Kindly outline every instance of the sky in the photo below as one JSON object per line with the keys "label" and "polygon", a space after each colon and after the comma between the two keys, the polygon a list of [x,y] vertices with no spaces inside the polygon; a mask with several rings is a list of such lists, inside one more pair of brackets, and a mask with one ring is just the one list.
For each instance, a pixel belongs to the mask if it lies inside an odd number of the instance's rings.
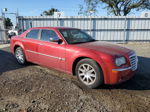
{"label": "sky", "polygon": [[[79,9],[79,5],[84,3],[84,0],[1,0],[0,3],[0,7],[1,9],[6,8],[8,9],[8,12],[16,12],[18,8],[19,14],[21,16],[38,16],[45,10],[47,10],[54,7],[55,8],[56,8],[60,11],[64,12],[66,16],[77,16],[78,14]],[[105,15],[107,14],[106,11],[101,11],[101,15]]]}
{"label": "sky", "polygon": [[[77,16],[78,14],[79,8],[79,4],[83,4],[84,3],[83,1],[85,0],[3,0],[1,1],[0,2],[0,8],[8,8],[8,12],[16,12],[17,8],[19,10],[19,14],[22,16],[38,16],[45,10],[47,10],[53,7],[58,9],[59,10],[66,13],[64,14],[67,16]],[[106,12],[103,12],[103,14],[104,16]]]}
{"label": "sky", "polygon": [[[56,8],[60,11],[64,12],[65,14],[65,16],[77,16],[78,14],[79,9],[79,5],[84,3],[84,0],[1,0],[0,3],[0,7],[1,9],[6,8],[8,9],[8,12],[13,12],[13,13],[18,11],[20,16],[38,16],[45,10],[47,10],[54,7],[55,8]],[[107,16],[107,11],[101,8],[99,10],[98,16]],[[15,16],[13,15],[7,15],[7,17],[10,17],[13,21],[14,23],[15,19]],[[139,13],[136,13],[136,15],[139,15]]]}
{"label": "sky", "polygon": [[0,1],[0,7],[3,8],[8,8],[9,13],[10,12],[14,12],[18,9],[19,10],[19,14],[23,16],[38,16],[45,10],[47,10],[53,7],[59,9],[60,11],[64,11],[66,15],[76,15],[77,13],[79,4],[82,4],[83,2],[83,0],[4,0]]}

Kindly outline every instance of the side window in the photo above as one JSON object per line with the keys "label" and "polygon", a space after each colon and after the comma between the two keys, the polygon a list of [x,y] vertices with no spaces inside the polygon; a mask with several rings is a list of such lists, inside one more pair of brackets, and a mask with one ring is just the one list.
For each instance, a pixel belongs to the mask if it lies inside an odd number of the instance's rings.
{"label": "side window", "polygon": [[46,41],[50,41],[50,38],[57,39],[58,39],[58,37],[56,33],[54,31],[50,30],[43,30],[42,29],[41,40]]}
{"label": "side window", "polygon": [[39,34],[39,30],[31,30],[26,36],[26,38],[38,39]]}

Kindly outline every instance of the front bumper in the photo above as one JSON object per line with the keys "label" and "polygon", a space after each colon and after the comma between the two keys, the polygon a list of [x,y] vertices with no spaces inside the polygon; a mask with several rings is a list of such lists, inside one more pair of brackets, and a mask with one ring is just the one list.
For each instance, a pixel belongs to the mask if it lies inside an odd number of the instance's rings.
{"label": "front bumper", "polygon": [[130,68],[132,67],[126,67],[126,68],[112,69],[111,73],[112,71],[110,79],[109,84],[118,84],[126,81],[130,79],[134,76],[136,70],[134,71]]}
{"label": "front bumper", "polygon": [[122,67],[117,67],[113,65],[114,66],[110,66],[110,64],[106,65],[109,67],[105,68],[108,70],[104,73],[106,74],[108,74],[104,76],[105,80],[105,84],[109,84],[111,85],[121,83],[127,80],[128,80],[133,77],[137,69],[138,65],[138,59],[135,53],[133,52],[130,53],[125,55],[126,59],[127,59],[127,63],[126,64],[121,66]]}
{"label": "front bumper", "polygon": [[132,69],[130,68],[132,67],[128,67],[124,68],[114,69],[111,70],[114,71],[124,71]]}
{"label": "front bumper", "polygon": [[138,59],[135,53],[130,54],[128,57],[129,61],[129,65],[131,65],[127,67],[127,65],[125,68],[125,66],[122,68],[120,68],[112,69],[111,73],[111,77],[110,84],[115,84],[123,82],[130,79],[134,75],[136,70],[137,70],[138,64]]}

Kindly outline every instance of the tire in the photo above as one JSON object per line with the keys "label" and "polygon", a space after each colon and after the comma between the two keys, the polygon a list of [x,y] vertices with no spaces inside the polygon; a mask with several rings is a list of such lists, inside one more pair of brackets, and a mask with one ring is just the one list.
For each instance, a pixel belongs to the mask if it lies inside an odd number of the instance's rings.
{"label": "tire", "polygon": [[25,57],[25,55],[21,47],[17,47],[15,51],[15,57],[17,60],[19,64],[24,65],[27,63]]}
{"label": "tire", "polygon": [[97,63],[97,62],[91,59],[87,58],[80,60],[77,64],[75,68],[75,73],[77,76],[77,77],[82,84],[89,88],[96,88],[102,84],[103,84],[103,73],[100,67]]}

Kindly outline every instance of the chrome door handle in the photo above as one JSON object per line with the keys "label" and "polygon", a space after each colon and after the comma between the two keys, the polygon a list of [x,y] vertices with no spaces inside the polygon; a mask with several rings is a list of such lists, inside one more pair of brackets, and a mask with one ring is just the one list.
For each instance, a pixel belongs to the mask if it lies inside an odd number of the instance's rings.
{"label": "chrome door handle", "polygon": [[40,43],[37,45],[45,45],[41,43]]}
{"label": "chrome door handle", "polygon": [[22,42],[26,42],[26,40],[22,40]]}

